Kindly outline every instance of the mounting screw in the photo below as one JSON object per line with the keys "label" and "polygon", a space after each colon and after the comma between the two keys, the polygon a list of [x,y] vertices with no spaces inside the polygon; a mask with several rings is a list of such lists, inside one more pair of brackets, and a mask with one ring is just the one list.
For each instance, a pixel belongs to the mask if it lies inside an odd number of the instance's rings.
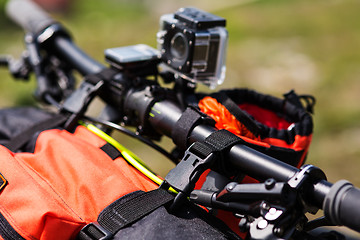
{"label": "mounting screw", "polygon": [[268,222],[265,220],[263,219],[259,221],[257,225],[257,228],[263,230],[261,229],[265,229],[268,225]]}
{"label": "mounting screw", "polygon": [[229,193],[230,192],[234,189],[237,184],[234,182],[233,183],[229,183],[226,187],[226,189]]}
{"label": "mounting screw", "polygon": [[270,205],[265,202],[264,201],[261,205],[261,208],[265,210],[269,210],[270,209]]}
{"label": "mounting screw", "polygon": [[144,132],[143,126],[139,125],[137,128],[136,135],[142,135]]}
{"label": "mounting screw", "polygon": [[129,123],[130,122],[128,117],[126,116],[124,116],[122,120],[122,121],[124,124],[125,125]]}
{"label": "mounting screw", "polygon": [[267,179],[264,183],[265,185],[266,190],[267,189],[268,190],[272,189],[275,185],[276,184],[276,180],[272,178]]}

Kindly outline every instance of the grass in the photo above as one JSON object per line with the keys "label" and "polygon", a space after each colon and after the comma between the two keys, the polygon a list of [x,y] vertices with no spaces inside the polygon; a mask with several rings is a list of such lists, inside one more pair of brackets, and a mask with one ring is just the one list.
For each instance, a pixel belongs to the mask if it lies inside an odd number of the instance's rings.
{"label": "grass", "polygon": [[234,9],[229,9],[219,12],[229,19],[228,24],[230,36],[228,63],[230,69],[227,80],[230,87],[237,86],[250,87],[262,92],[271,93],[278,96],[292,88],[301,93],[309,93],[314,95],[317,99],[314,118],[315,126],[313,142],[307,162],[317,165],[324,169],[331,181],[336,181],[341,178],[351,179],[359,186],[360,178],[358,173],[360,154],[359,150],[360,142],[359,134],[360,120],[359,91],[360,87],[360,30],[357,10],[360,2],[348,0],[349,1],[260,1]]}
{"label": "grass", "polygon": [[[298,1],[274,0],[272,1],[251,1],[247,4],[231,4],[225,1],[221,3],[213,1],[218,6],[213,12],[226,18],[230,38],[227,63],[228,69],[224,88],[239,87],[246,87],[278,96],[292,89],[302,94],[306,93],[313,94],[317,99],[314,118],[315,125],[313,141],[308,158],[308,163],[318,165],[326,172],[330,181],[336,181],[341,178],[347,178],[360,187],[360,176],[358,172],[360,168],[360,94],[360,22],[358,18],[359,1],[353,0],[335,1],[306,0]],[[126,1],[109,0],[105,1],[87,0],[74,1],[73,10],[66,15],[57,16],[71,32],[79,46],[96,59],[103,61],[103,50],[112,47],[141,43],[145,43],[155,47],[155,35],[158,28],[158,19],[161,14],[174,11],[179,3],[174,1]],[[13,82],[4,70],[0,70],[1,106],[8,106],[29,103],[33,104],[30,95],[33,84]],[[0,14],[0,52],[13,54],[19,56],[21,52],[21,32]],[[131,149],[146,160],[161,159],[158,155],[149,157],[149,149],[137,144],[135,149]],[[153,165],[156,170],[164,175],[172,165],[163,166],[162,162]],[[194,3],[186,0],[183,5],[195,5],[201,8],[209,8],[211,4]],[[172,145],[168,141],[167,146]]]}

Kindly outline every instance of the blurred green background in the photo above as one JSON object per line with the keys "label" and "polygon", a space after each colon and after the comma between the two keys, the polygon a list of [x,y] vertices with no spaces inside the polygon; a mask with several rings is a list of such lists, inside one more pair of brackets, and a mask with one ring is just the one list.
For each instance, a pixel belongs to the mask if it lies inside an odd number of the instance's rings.
{"label": "blurred green background", "polygon": [[[329,180],[333,182],[345,178],[360,186],[360,25],[359,16],[360,0],[307,0],[291,1],[285,0],[233,1],[225,0],[221,1],[211,0],[194,1],[152,0],[73,0],[68,12],[53,15],[70,30],[77,44],[93,57],[103,62],[103,52],[106,48],[143,43],[156,47],[156,33],[158,29],[158,19],[163,14],[172,12],[183,6],[194,6],[211,12],[226,18],[230,38],[228,50],[227,67],[227,76],[222,88],[247,87],[261,92],[280,96],[293,88],[300,94],[313,94],[317,99],[314,118],[315,126],[312,145],[307,162],[318,166],[326,172]],[[5,70],[0,68],[0,106],[8,106],[28,104],[34,104],[31,95],[33,83],[14,82]],[[8,20],[2,11],[0,17],[0,52],[19,56],[23,48],[22,40],[23,32]],[[123,140],[121,135],[120,142],[128,146],[163,176],[173,166],[154,152],[150,149],[132,140]],[[168,141],[164,143],[169,147],[172,144]],[[0,9],[4,4],[3,0],[0,3]]]}

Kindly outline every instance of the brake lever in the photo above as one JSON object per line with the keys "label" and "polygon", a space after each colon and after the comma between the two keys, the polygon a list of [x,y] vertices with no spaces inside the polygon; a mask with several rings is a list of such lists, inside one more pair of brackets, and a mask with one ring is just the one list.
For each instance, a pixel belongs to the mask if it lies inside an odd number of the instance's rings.
{"label": "brake lever", "polygon": [[193,190],[190,195],[190,200],[196,203],[207,207],[231,211],[242,214],[249,214],[254,217],[257,217],[261,215],[259,204],[260,202],[267,201],[274,203],[278,203],[284,206],[288,206],[290,202],[292,202],[295,197],[294,193],[288,190],[286,183],[278,183],[273,179],[268,179],[265,183],[245,184],[240,184],[233,182],[226,185],[225,188],[218,193],[206,190]]}
{"label": "brake lever", "polygon": [[286,184],[282,182],[277,182],[273,179],[268,179],[263,183],[241,184],[234,182],[227,184],[225,188],[217,195],[217,200],[225,202],[238,201],[255,201],[264,200],[280,202],[279,201],[285,202],[284,195],[288,198],[288,193]]}

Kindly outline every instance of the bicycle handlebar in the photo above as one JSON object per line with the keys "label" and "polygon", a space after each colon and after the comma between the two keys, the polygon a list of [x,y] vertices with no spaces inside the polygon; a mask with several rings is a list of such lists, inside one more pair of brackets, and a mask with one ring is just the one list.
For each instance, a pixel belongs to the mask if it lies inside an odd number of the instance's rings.
{"label": "bicycle handlebar", "polygon": [[[340,181],[333,185],[325,180],[321,180],[313,183],[312,189],[310,189],[306,200],[313,205],[324,210],[325,215],[335,224],[339,225],[343,225],[360,232],[360,210],[358,202],[360,198],[360,189],[352,186],[351,183]],[[241,144],[237,144],[232,147],[229,152],[229,160],[234,167],[236,167],[244,173],[261,181],[271,178],[281,182],[286,182],[298,173],[299,169],[255,150],[247,146]],[[152,117],[149,120],[154,129],[157,129],[160,133],[171,137],[171,132],[174,127],[176,122],[181,116],[181,110],[174,103],[165,100],[161,102],[157,102],[152,109],[151,113]],[[198,125],[191,131],[189,139],[189,144],[193,143],[197,141],[202,141],[213,132],[217,130],[207,125]]]}
{"label": "bicycle handlebar", "polygon": [[39,33],[52,24],[57,22],[52,18],[43,10],[35,4],[27,0],[12,0],[7,4],[6,9],[7,15],[15,22],[24,29],[29,32],[35,34]]}
{"label": "bicycle handlebar", "polygon": [[[325,180],[321,180],[313,183],[313,184],[306,199],[313,205],[323,209],[326,217],[336,224],[346,226],[360,232],[360,209],[358,205],[360,197],[360,189],[353,187],[349,182],[339,181],[333,185]],[[246,174],[259,180],[265,180],[272,177],[278,181],[286,182],[300,171],[299,169],[268,156],[241,144],[237,144],[230,149],[229,156],[229,161],[236,167]],[[40,33],[50,26],[57,23],[47,14],[33,3],[28,0],[11,0],[7,6],[7,14],[22,27],[26,30],[36,34]],[[102,70],[104,66],[91,58],[77,47],[69,38],[60,35],[53,38],[50,49],[58,57],[68,62],[75,69],[84,75],[96,73]],[[165,100],[156,103],[151,110],[152,117],[149,119],[150,125],[160,133],[171,137],[171,131],[183,112],[180,108],[170,101]],[[189,144],[198,141],[202,141],[214,131],[215,129],[207,125],[199,125],[192,130],[189,139]]]}
{"label": "bicycle handlebar", "polygon": [[[6,6],[6,12],[9,17],[21,27],[25,30],[37,36],[43,34],[45,39],[54,33],[54,28],[62,26],[38,6],[30,0],[10,0]],[[52,41],[46,43],[46,47],[55,53],[58,57],[62,59],[83,75],[94,74],[99,72],[106,67],[104,66],[90,57],[75,45],[68,36],[67,33],[63,35],[59,35],[55,38],[51,38]],[[64,28],[61,27],[65,33],[66,32]],[[47,29],[51,31],[43,32]]]}
{"label": "bicycle handlebar", "polygon": [[84,76],[97,73],[104,69],[106,67],[95,60],[91,58],[79,48],[68,38],[60,35],[54,39],[52,43],[48,47],[53,49],[57,56],[65,61],[74,69]]}

